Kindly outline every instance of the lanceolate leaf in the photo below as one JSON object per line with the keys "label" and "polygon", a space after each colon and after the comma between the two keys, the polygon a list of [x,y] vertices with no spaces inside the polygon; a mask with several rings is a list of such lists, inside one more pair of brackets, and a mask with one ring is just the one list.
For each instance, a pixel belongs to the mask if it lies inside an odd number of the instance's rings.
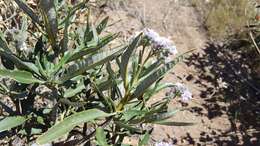
{"label": "lanceolate leaf", "polygon": [[69,52],[65,52],[64,56],[62,57],[57,65],[55,65],[54,70],[55,73],[59,71],[62,67],[64,67],[66,63],[67,63],[69,59],[72,55],[72,53],[68,51]]}
{"label": "lanceolate leaf", "polygon": [[152,115],[146,116],[144,117],[145,123],[153,123],[153,122],[165,120],[172,117],[172,116],[176,114],[179,110],[173,110],[173,111],[162,113],[157,113]]}
{"label": "lanceolate leaf", "polygon": [[32,19],[34,23],[36,23],[41,26],[41,24],[38,17],[33,11],[30,7],[28,7],[25,3],[20,0],[15,0],[15,1],[20,8]]}
{"label": "lanceolate leaf", "polygon": [[142,133],[142,130],[134,127],[133,125],[126,124],[122,122],[118,121],[114,121],[116,125],[127,130],[131,133]]}
{"label": "lanceolate leaf", "polygon": [[96,129],[96,136],[97,144],[100,146],[109,146],[107,142],[106,136],[104,131],[102,127],[101,129],[100,127]]}
{"label": "lanceolate leaf", "polygon": [[49,39],[52,45],[52,47],[55,47],[56,43],[56,39],[58,31],[58,23],[56,13],[54,2],[53,0],[40,0],[40,7],[42,11],[43,19],[45,24],[45,28],[48,35],[48,39]]}
{"label": "lanceolate leaf", "polygon": [[108,35],[104,37],[99,40],[100,41],[97,47],[96,45],[93,46],[89,45],[87,48],[78,50],[78,51],[73,54],[68,61],[69,62],[74,61],[83,57],[92,53],[94,53],[98,51],[103,47],[116,38],[117,38],[118,34],[111,34],[113,35]]}
{"label": "lanceolate leaf", "polygon": [[140,141],[139,140],[138,146],[144,146],[148,145],[149,137],[150,139],[150,135],[147,131],[145,134]]}
{"label": "lanceolate leaf", "polygon": [[158,60],[146,68],[142,71],[140,77],[142,77],[140,78],[145,77],[151,74],[155,71],[156,71],[157,68],[160,67],[160,64],[161,66],[163,61],[162,60]]}
{"label": "lanceolate leaf", "polygon": [[82,2],[76,5],[71,9],[69,11],[67,17],[58,25],[63,25],[63,24],[67,22],[65,21],[69,21],[69,20],[75,13],[77,11],[80,9],[85,7],[86,5],[86,1],[85,1],[83,2]]}
{"label": "lanceolate leaf", "polygon": [[158,69],[153,73],[147,77],[139,84],[134,92],[134,93],[131,98],[131,99],[136,98],[137,98],[143,95],[148,88],[158,80],[161,78],[169,71],[179,62],[182,57],[183,56],[180,56],[175,59],[175,60],[168,63]]}
{"label": "lanceolate leaf", "polygon": [[77,84],[77,87],[74,89],[67,89],[64,94],[64,97],[67,98],[72,97],[76,95],[81,92],[81,91],[85,89],[85,86],[83,82],[79,82],[81,83]]}
{"label": "lanceolate leaf", "polygon": [[151,97],[157,93],[163,90],[164,89],[171,87],[173,87],[176,85],[172,83],[156,83],[154,86],[154,87],[149,88],[144,95],[144,99],[146,100],[150,99],[148,98]]}
{"label": "lanceolate leaf", "polygon": [[23,61],[11,53],[4,50],[0,50],[0,56],[2,56],[6,58],[7,60],[7,58],[13,62],[16,66],[18,69],[23,70],[27,70],[32,72],[33,73],[39,74],[39,70],[38,69],[34,64],[29,62]]}
{"label": "lanceolate leaf", "polygon": [[30,72],[24,71],[12,70],[0,69],[0,77],[5,77],[13,79],[21,83],[29,84],[34,83],[43,83],[44,81],[39,80],[34,77]]}
{"label": "lanceolate leaf", "polygon": [[92,109],[88,110],[74,114],[66,118],[62,121],[52,127],[46,132],[44,134],[37,138],[36,143],[40,145],[41,145],[52,142],[52,141],[63,136],[72,130],[74,127],[83,123],[95,120],[98,118],[103,118],[108,117],[115,114],[109,114],[104,112],[97,109]]}
{"label": "lanceolate leaf", "polygon": [[161,121],[155,121],[151,123],[156,124],[170,126],[190,126],[194,125],[194,123],[188,122],[176,122],[163,120]]}
{"label": "lanceolate leaf", "polygon": [[137,49],[139,42],[141,38],[141,34],[137,36],[128,47],[124,53],[122,54],[121,61],[120,69],[121,75],[124,81],[125,85],[126,85],[128,80],[127,78],[128,66],[129,60],[131,56],[135,49]]}
{"label": "lanceolate leaf", "polygon": [[10,129],[18,126],[22,124],[26,121],[26,118],[21,116],[14,116],[12,117],[7,117],[0,121],[0,132],[7,131],[5,130],[10,130]]}
{"label": "lanceolate leaf", "polygon": [[96,29],[98,34],[99,34],[106,28],[109,18],[108,16],[104,18],[97,27]]}
{"label": "lanceolate leaf", "polygon": [[8,52],[12,52],[11,51],[8,46],[5,40],[2,38],[4,36],[0,36],[0,49],[1,47],[4,51]]}
{"label": "lanceolate leaf", "polygon": [[[91,26],[89,22],[89,17],[88,15],[88,20],[86,21],[88,21],[84,36],[84,40],[87,42],[91,41],[96,33],[96,35],[99,34],[97,35],[101,34],[102,31],[106,28],[108,21],[109,17],[104,18],[96,28],[95,29],[92,25],[92,30],[90,26]],[[97,32],[94,32],[95,31]]]}
{"label": "lanceolate leaf", "polygon": [[61,79],[57,82],[61,82],[62,83],[85,72],[90,69],[103,64],[112,59],[118,56],[125,48],[126,47],[121,47],[121,48],[113,50],[114,51],[107,51],[96,54],[85,59],[74,64],[69,67],[67,73],[61,77]]}
{"label": "lanceolate leaf", "polygon": [[94,41],[97,45],[99,43],[99,39],[97,31],[95,26],[92,24],[92,28],[91,26],[93,34]]}

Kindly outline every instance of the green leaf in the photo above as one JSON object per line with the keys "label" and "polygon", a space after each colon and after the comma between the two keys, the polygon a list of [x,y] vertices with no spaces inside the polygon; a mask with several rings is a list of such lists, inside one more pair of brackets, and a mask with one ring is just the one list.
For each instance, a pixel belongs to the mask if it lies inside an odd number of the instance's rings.
{"label": "green leaf", "polygon": [[1,47],[4,51],[8,52],[12,52],[11,51],[8,46],[2,35],[0,37],[0,49]]}
{"label": "green leaf", "polygon": [[70,52],[65,52],[64,56],[62,57],[57,65],[55,65],[53,70],[54,70],[52,74],[54,75],[58,72],[59,72],[60,69],[63,68],[68,61],[72,55],[72,53]]}
{"label": "green leaf", "polygon": [[74,7],[69,10],[67,17],[63,20],[61,22],[59,25],[62,25],[69,21],[69,20],[76,12],[77,11],[80,9],[87,7],[86,6],[86,1],[82,2],[80,2],[80,3],[74,6]]}
{"label": "green leaf", "polygon": [[1,50],[0,48],[0,56],[2,56],[9,59],[10,60],[15,64],[18,69],[23,70],[28,70],[32,72],[32,73],[39,74],[39,70],[36,66],[36,65],[30,62],[23,61],[19,58],[17,57],[13,54],[12,53],[5,50]]}
{"label": "green leaf", "polygon": [[[2,109],[3,110],[9,114],[15,114],[15,113],[12,108],[7,105],[4,103],[0,101],[0,105]],[[2,95],[6,95],[6,93],[4,93],[0,92]],[[0,117],[1,117],[1,116],[0,115]]]}
{"label": "green leaf", "polygon": [[64,96],[65,98],[69,98],[74,96],[81,92],[81,91],[85,89],[85,86],[83,81],[81,81],[78,85],[77,83],[77,87],[74,89],[71,88],[66,90],[64,94]]}
{"label": "green leaf", "polygon": [[104,131],[102,127],[101,129],[100,127],[96,129],[96,136],[97,144],[100,146],[109,146],[107,142],[106,136]]}
{"label": "green leaf", "polygon": [[175,122],[163,120],[161,121],[155,121],[151,123],[156,124],[170,126],[190,126],[194,125],[194,123],[186,122]]}
{"label": "green leaf", "polygon": [[163,61],[160,59],[158,60],[152,64],[147,67],[145,67],[143,71],[141,73],[140,77],[143,78],[147,77],[148,76],[158,69],[158,67],[160,67],[161,66]]}
{"label": "green leaf", "polygon": [[74,61],[83,57],[87,55],[89,55],[98,51],[103,47],[112,41],[116,38],[117,38],[118,34],[110,34],[112,35],[108,35],[100,39],[98,45],[94,45],[90,44],[87,48],[76,50],[76,52],[74,52],[72,56],[69,58],[68,62]]}
{"label": "green leaf", "polygon": [[148,76],[143,80],[141,82],[136,88],[136,89],[133,94],[131,98],[132,99],[141,97],[146,91],[150,86],[160,79],[169,71],[179,62],[180,62],[180,61],[183,56],[180,56],[178,57],[174,60],[166,64],[158,69],[154,72]]}
{"label": "green leaf", "polygon": [[12,70],[0,69],[0,75],[1,77],[5,77],[13,79],[21,83],[29,84],[34,83],[44,83],[44,81],[39,80],[34,77],[30,72],[24,71]]}
{"label": "green leaf", "polygon": [[139,42],[141,38],[142,34],[139,34],[131,43],[127,48],[125,52],[122,54],[121,58],[121,62],[120,69],[121,75],[123,79],[125,87],[128,83],[127,82],[128,80],[127,78],[128,74],[127,76],[128,70],[128,64],[131,56],[135,49],[137,49]]}
{"label": "green leaf", "polygon": [[52,127],[46,132],[39,137],[37,138],[36,143],[40,145],[44,144],[49,143],[63,136],[71,131],[74,127],[83,123],[95,120],[99,118],[103,118],[108,117],[114,115],[114,113],[110,114],[109,114],[97,109],[92,109],[88,110],[74,114],[66,118],[62,121]]}
{"label": "green leaf", "polygon": [[94,55],[87,58],[83,60],[73,64],[74,65],[69,66],[67,73],[62,76],[58,82],[60,83],[64,83],[66,81],[71,79],[72,78],[82,74],[83,73],[90,69],[103,64],[113,59],[119,55],[121,54],[121,52],[126,48],[124,47],[120,47],[120,48],[112,50],[113,51],[105,51]]}
{"label": "green leaf", "polygon": [[95,26],[92,24],[92,28],[91,26],[92,30],[95,44],[98,44],[99,43],[99,39],[97,31]]}
{"label": "green leaf", "polygon": [[0,56],[7,58],[10,60],[16,65],[18,69],[22,69],[22,70],[26,69],[38,74],[39,74],[39,70],[38,69],[34,64],[29,62],[23,61],[12,53],[4,39],[1,36],[0,39]]}
{"label": "green leaf", "polygon": [[149,98],[163,90],[170,87],[175,87],[176,85],[172,83],[156,83],[155,85],[151,87],[145,92],[144,97],[145,100],[149,100]]}
{"label": "green leaf", "polygon": [[18,126],[24,123],[27,119],[25,117],[19,116],[14,116],[12,117],[7,117],[0,121],[0,132],[7,131],[5,130],[10,130],[10,129]]}
{"label": "green leaf", "polygon": [[131,110],[127,110],[123,112],[123,114],[122,118],[126,121],[128,121],[134,117],[142,116],[146,114],[147,112],[147,111],[139,109],[129,109]]}
{"label": "green leaf", "polygon": [[36,60],[35,63],[37,67],[38,69],[39,67],[39,71],[40,73],[43,77],[47,78],[47,75],[45,70],[44,70],[42,65],[38,56],[36,56]]}
{"label": "green leaf", "polygon": [[149,132],[146,132],[145,134],[140,141],[139,140],[138,146],[144,146],[148,145],[148,143],[150,136]]}
{"label": "green leaf", "polygon": [[[106,64],[108,65],[107,66],[106,68],[109,75],[109,78],[111,78],[113,82],[112,83],[112,88],[114,89],[111,89],[115,91],[111,92],[117,94],[117,97],[122,98],[123,94],[122,96],[123,92],[122,94],[123,91],[120,90],[118,86],[120,86],[120,84],[118,84],[117,79],[117,74],[112,68],[112,66],[110,62]],[[112,97],[115,97],[113,94]]]}
{"label": "green leaf", "polygon": [[145,121],[145,123],[152,123],[158,121],[165,120],[170,118],[178,112],[180,110],[171,110],[173,111],[162,113],[156,113],[152,115],[149,115],[144,117]]}
{"label": "green leaf", "polygon": [[[68,31],[70,30],[68,30],[71,23],[71,17],[75,15],[76,12],[80,9],[84,8],[86,5],[85,6],[86,1],[82,2],[74,6],[73,8],[69,9],[68,13],[66,17],[59,25],[62,29],[64,26],[63,35],[64,33],[63,38],[61,42],[62,50],[60,51],[64,51],[68,50],[68,40],[69,42]],[[65,26],[62,25],[65,24]]]}
{"label": "green leaf", "polygon": [[[107,90],[112,87],[112,83],[114,82],[113,79],[110,78],[104,81],[99,81],[97,84],[97,86],[101,92]],[[118,81],[120,81],[119,79]]]}
{"label": "green leaf", "polygon": [[97,27],[96,30],[98,34],[102,34],[100,33],[106,28],[109,18],[109,16],[108,16],[104,18]]}
{"label": "green leaf", "polygon": [[[45,29],[47,33],[49,41],[51,42],[52,47],[55,47],[56,46],[56,42],[58,31],[58,23],[56,11],[55,7],[54,2],[53,0],[40,0],[39,5],[42,11],[43,18],[45,26]],[[52,48],[54,49],[56,48]]]}
{"label": "green leaf", "polygon": [[106,28],[108,21],[109,17],[104,18],[98,25],[95,29],[94,26],[90,27],[91,26],[89,20],[89,16],[88,16],[86,29],[84,34],[84,38],[85,42],[88,42],[92,40],[94,36],[94,35],[98,35],[101,34],[102,31]]}
{"label": "green leaf", "polygon": [[42,26],[38,17],[33,11],[30,7],[28,7],[25,3],[20,0],[15,0],[16,4],[31,18],[33,22],[41,26]]}
{"label": "green leaf", "polygon": [[134,125],[126,124],[120,121],[114,121],[116,125],[127,130],[131,133],[142,133],[142,130],[134,127]]}

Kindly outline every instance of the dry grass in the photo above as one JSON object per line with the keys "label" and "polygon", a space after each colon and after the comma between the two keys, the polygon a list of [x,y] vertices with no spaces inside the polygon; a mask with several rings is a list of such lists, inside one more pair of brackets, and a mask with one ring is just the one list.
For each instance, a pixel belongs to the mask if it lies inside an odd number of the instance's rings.
{"label": "dry grass", "polygon": [[254,17],[256,13],[255,6],[255,0],[208,0],[208,2],[207,2],[200,0],[192,0],[192,4],[197,8],[204,18],[204,23],[206,27],[208,30],[209,36],[210,36],[215,39],[219,39],[221,40],[235,34],[241,34],[241,32],[245,31],[245,27],[247,23],[248,20]]}

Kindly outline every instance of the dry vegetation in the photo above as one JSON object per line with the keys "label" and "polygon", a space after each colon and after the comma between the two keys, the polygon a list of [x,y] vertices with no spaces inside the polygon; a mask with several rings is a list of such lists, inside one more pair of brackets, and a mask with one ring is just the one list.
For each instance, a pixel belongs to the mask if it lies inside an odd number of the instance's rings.
{"label": "dry vegetation", "polygon": [[256,5],[254,1],[244,0],[208,0],[208,2],[207,2],[200,0],[192,0],[192,4],[194,5],[204,18],[204,22],[209,34],[212,38],[219,39],[223,40],[235,34],[240,34],[246,30],[247,23],[248,21],[256,16],[256,10],[255,5]]}

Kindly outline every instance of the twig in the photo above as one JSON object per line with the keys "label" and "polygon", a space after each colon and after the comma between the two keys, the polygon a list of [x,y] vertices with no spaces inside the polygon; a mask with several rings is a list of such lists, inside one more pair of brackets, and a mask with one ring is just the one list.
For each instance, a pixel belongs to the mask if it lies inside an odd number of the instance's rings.
{"label": "twig", "polygon": [[256,42],[255,41],[254,37],[253,36],[252,31],[250,31],[249,34],[252,41],[259,55],[260,55],[260,50]]}

